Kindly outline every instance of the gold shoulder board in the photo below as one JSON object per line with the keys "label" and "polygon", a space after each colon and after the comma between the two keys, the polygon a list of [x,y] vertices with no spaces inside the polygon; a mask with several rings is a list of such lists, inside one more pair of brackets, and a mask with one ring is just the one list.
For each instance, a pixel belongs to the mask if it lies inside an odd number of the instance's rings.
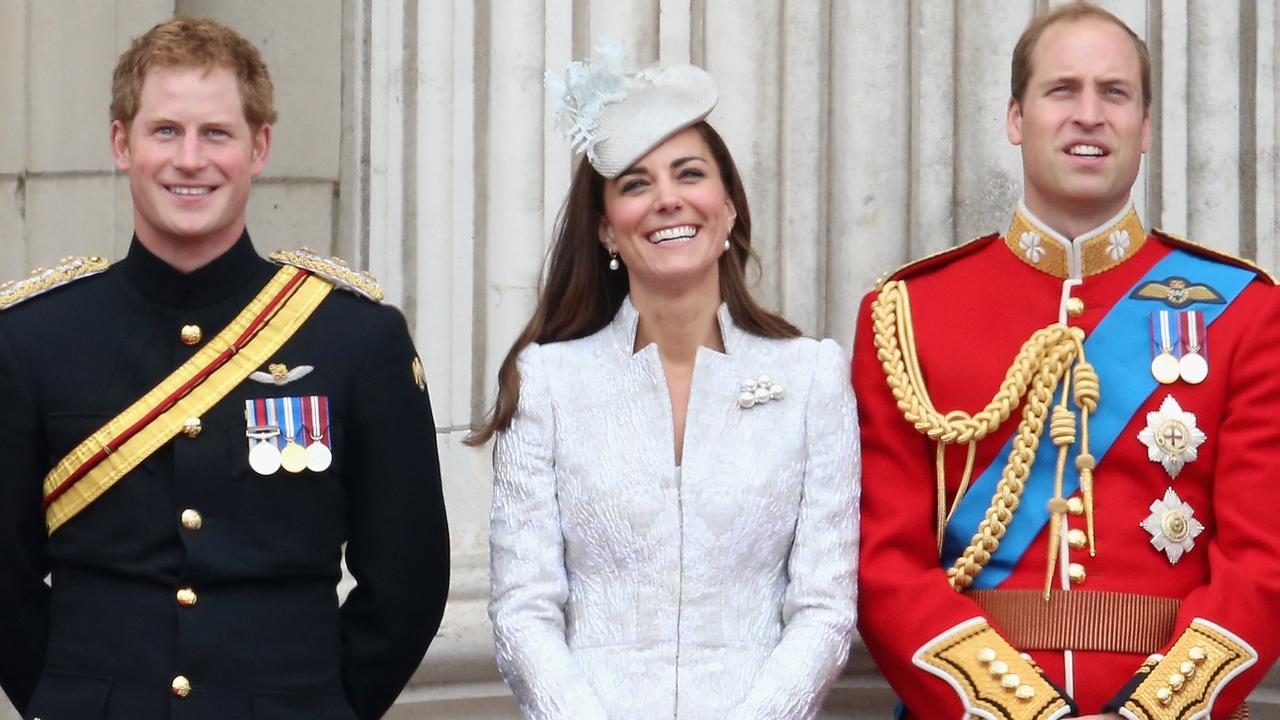
{"label": "gold shoulder board", "polygon": [[0,310],[5,310],[26,300],[80,279],[101,273],[109,267],[110,263],[101,257],[68,257],[61,260],[58,265],[48,269],[38,268],[30,273],[28,277],[19,281],[9,281],[0,286]]}
{"label": "gold shoulder board", "polygon": [[345,260],[335,257],[325,258],[309,248],[302,248],[295,251],[281,251],[270,254],[270,259],[277,264],[294,266],[307,270],[332,283],[336,287],[361,296],[376,302],[382,302],[384,293],[374,276],[367,271],[354,271]]}
{"label": "gold shoulder board", "polygon": [[998,233],[974,238],[968,241],[930,254],[908,262],[894,270],[883,275],[876,282],[875,288],[878,292],[887,281],[903,279],[920,270],[937,265],[976,250],[983,246],[986,242],[999,238]]}
{"label": "gold shoulder board", "polygon": [[1194,254],[1204,256],[1253,271],[1263,280],[1273,285],[1279,284],[1276,278],[1267,270],[1253,261],[1187,239],[1167,232],[1160,229],[1153,229],[1152,234],[1174,245]]}

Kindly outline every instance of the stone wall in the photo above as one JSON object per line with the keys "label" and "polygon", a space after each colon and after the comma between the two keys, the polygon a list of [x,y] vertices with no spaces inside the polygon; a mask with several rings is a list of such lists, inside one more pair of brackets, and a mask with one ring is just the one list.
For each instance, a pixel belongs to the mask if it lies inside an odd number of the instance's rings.
{"label": "stone wall", "polygon": [[[763,272],[755,287],[761,298],[812,334],[831,335],[849,347],[857,301],[881,273],[907,260],[1003,227],[1020,193],[1020,155],[1003,136],[1009,57],[1018,32],[1044,0],[252,0],[0,0],[0,277],[13,277],[69,254],[123,255],[132,223],[126,179],[113,174],[108,142],[109,71],[130,38],[173,13],[207,14],[237,27],[260,47],[276,79],[280,116],[271,164],[254,189],[249,223],[261,250],[308,245],[341,255],[375,272],[411,320],[431,385],[452,527],[454,584],[442,632],[392,718],[517,718],[517,712],[494,667],[485,608],[488,592],[486,526],[490,487],[487,450],[468,450],[459,441],[491,401],[497,366],[530,311],[551,227],[568,184],[572,157],[554,129],[541,75],[583,55],[601,32],[623,41],[633,63],[693,61],[706,67],[719,82],[721,103],[710,118],[731,146],[747,184]],[[1277,8],[1265,0],[1105,0],[1150,42],[1156,73],[1155,138],[1134,197],[1147,223],[1250,257],[1275,270],[1280,222]],[[827,709],[831,718],[885,717],[892,700],[864,651],[858,648]],[[1256,696],[1255,717],[1280,717],[1280,683],[1274,675]]]}

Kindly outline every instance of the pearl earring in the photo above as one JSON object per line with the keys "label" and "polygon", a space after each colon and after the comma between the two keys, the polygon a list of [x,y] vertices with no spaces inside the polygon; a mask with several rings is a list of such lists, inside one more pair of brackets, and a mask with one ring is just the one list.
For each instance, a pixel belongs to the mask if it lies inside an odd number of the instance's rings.
{"label": "pearl earring", "polygon": [[614,252],[610,252],[610,258],[608,266],[611,271],[617,271],[620,267],[620,262],[616,253]]}
{"label": "pearl earring", "polygon": [[724,242],[724,250],[728,252],[731,248],[731,243],[730,239],[726,237],[725,241]]}

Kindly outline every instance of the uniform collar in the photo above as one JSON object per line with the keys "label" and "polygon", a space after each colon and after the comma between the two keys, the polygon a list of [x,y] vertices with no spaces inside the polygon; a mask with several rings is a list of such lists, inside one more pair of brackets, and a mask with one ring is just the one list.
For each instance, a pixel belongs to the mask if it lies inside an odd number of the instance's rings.
{"label": "uniform collar", "polygon": [[1109,270],[1133,256],[1145,242],[1147,236],[1131,200],[1119,213],[1098,227],[1072,240],[1051,229],[1027,209],[1024,203],[1020,202],[1004,239],[1006,246],[1022,261],[1041,271],[1059,278],[1084,278]]}
{"label": "uniform collar", "polygon": [[[606,329],[620,350],[629,355],[635,353],[635,342],[638,325],[639,315],[628,295],[623,301],[614,318]],[[721,302],[716,315],[726,354],[732,354],[738,347],[744,332],[734,322],[726,304]]]}
{"label": "uniform collar", "polygon": [[149,298],[163,304],[178,307],[201,307],[223,300],[258,278],[266,264],[257,254],[246,229],[231,248],[209,263],[189,273],[183,273],[162,260],[147,249],[134,236],[125,259],[118,264],[128,281]]}

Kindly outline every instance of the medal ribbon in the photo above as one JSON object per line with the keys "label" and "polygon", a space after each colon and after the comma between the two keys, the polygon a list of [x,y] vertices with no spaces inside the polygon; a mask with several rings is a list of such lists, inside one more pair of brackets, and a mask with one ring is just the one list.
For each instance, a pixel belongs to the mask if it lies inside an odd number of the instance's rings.
{"label": "medal ribbon", "polygon": [[252,301],[222,331],[168,377],[78,445],[49,472],[44,481],[44,502],[47,529],[50,535],[176,435],[187,418],[202,416],[273,354],[301,327],[332,289],[334,285],[297,267],[282,267]]}
{"label": "medal ribbon", "polygon": [[[1174,249],[1147,272],[1109,311],[1084,343],[1085,353],[1095,367],[1100,381],[1100,401],[1089,421],[1090,449],[1098,461],[1095,483],[1108,481],[1101,461],[1124,428],[1158,385],[1150,373],[1133,371],[1149,364],[1149,340],[1133,330],[1150,321],[1149,301],[1132,298],[1133,291],[1144,284],[1172,276],[1193,277],[1221,292],[1223,304],[1198,303],[1206,329],[1237,297],[1255,276],[1255,272]],[[973,582],[973,589],[991,589],[999,586],[1015,568],[1026,550],[1049,521],[1048,500],[1052,497],[1058,450],[1046,437],[1041,440],[1016,513],[991,560]],[[951,567],[968,545],[988,509],[1012,447],[1012,436],[993,461],[974,481],[945,527],[942,567]],[[1079,487],[1079,472],[1068,462],[1063,481],[1063,497],[1073,494]],[[1078,441],[1071,451],[1072,457],[1078,453]]]}
{"label": "medal ribbon", "polygon": [[331,448],[331,442],[328,436],[329,430],[327,396],[308,396],[302,399],[306,408],[303,415],[304,431],[308,444],[317,442]]}

